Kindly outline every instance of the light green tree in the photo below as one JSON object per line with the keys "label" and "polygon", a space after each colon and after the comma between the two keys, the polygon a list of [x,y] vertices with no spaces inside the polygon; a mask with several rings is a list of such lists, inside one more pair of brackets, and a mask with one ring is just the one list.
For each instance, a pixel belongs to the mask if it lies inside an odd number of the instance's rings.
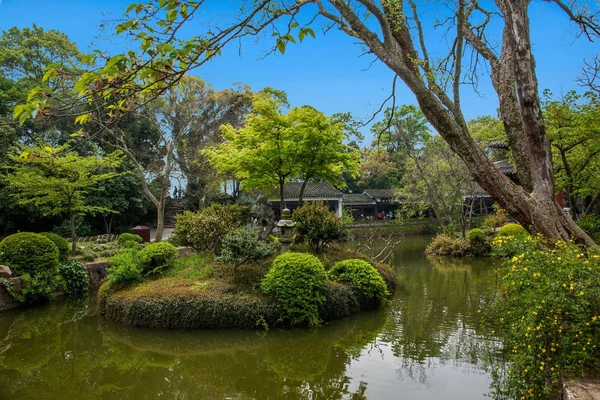
{"label": "light green tree", "polygon": [[299,173],[299,143],[294,132],[288,115],[282,113],[283,103],[278,97],[263,93],[255,96],[252,105],[253,112],[246,118],[244,126],[238,129],[230,125],[223,125],[222,131],[225,141],[217,145],[206,148],[204,153],[219,172],[223,175],[229,175],[233,173],[241,182],[241,187],[246,190],[259,189],[268,191],[272,188],[279,188],[279,193],[281,210],[285,209],[284,198],[284,184]]}
{"label": "light green tree", "polygon": [[98,190],[98,184],[118,176],[114,169],[121,164],[121,153],[115,152],[105,155],[81,156],[66,146],[54,148],[48,146],[28,147],[18,156],[11,157],[15,165],[8,167],[10,171],[4,179],[15,200],[22,205],[34,205],[44,216],[63,215],[70,221],[72,244],[72,255],[75,255],[76,243],[75,218],[79,216],[112,211],[104,207],[90,204],[88,198],[92,192]]}
{"label": "light green tree", "polygon": [[299,178],[302,183],[299,195],[299,202],[302,203],[306,184],[313,179],[321,179],[335,186],[341,187],[345,185],[341,174],[345,171],[355,178],[358,174],[358,163],[360,155],[356,149],[345,144],[347,139],[346,128],[343,122],[336,122],[336,120],[309,106],[293,108],[288,115],[290,123],[298,144]]}

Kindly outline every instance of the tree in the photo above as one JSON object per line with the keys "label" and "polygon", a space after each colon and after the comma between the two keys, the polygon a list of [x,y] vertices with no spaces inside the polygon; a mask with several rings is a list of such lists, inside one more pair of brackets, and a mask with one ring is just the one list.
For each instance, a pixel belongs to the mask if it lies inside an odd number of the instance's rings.
{"label": "tree", "polygon": [[23,205],[32,204],[46,216],[55,215],[65,215],[70,223],[72,246],[72,255],[75,255],[76,245],[75,218],[79,216],[112,211],[106,208],[89,204],[88,198],[93,191],[98,189],[98,184],[114,178],[117,174],[113,171],[121,164],[121,155],[117,152],[106,155],[98,155],[83,157],[65,146],[54,148],[46,146],[26,148],[19,157],[11,157],[16,165],[10,167],[11,173],[7,174],[4,179],[8,187],[15,190],[13,195],[16,201]]}
{"label": "tree", "polygon": [[283,102],[279,98],[263,93],[255,96],[252,103],[253,112],[246,118],[243,127],[236,129],[231,125],[223,125],[222,130],[225,141],[215,146],[206,148],[204,152],[211,162],[220,173],[227,174],[233,173],[241,182],[242,188],[249,190],[255,189],[268,190],[275,187],[279,189],[281,211],[285,208],[284,197],[284,186],[285,182],[298,175],[299,165],[299,145],[288,116],[282,113]]}
{"label": "tree", "polygon": [[395,173],[397,169],[393,162],[391,161],[389,153],[385,150],[376,147],[371,149],[363,149],[361,153],[361,161],[358,167],[359,173],[359,185],[361,189],[368,188],[374,189],[381,188],[390,188],[397,187],[399,182],[396,178]]}
{"label": "tree", "polygon": [[[412,0],[406,2],[361,0],[259,1],[241,9],[241,15],[228,25],[224,24],[214,32],[210,30],[190,39],[179,38],[177,32],[195,16],[200,16],[206,2],[171,0],[156,1],[131,5],[127,11],[130,15],[115,29],[139,42],[139,53],[121,54],[106,59],[104,66],[93,73],[81,77],[76,86],[81,96],[106,95],[108,102],[118,101],[120,110],[132,109],[130,98],[157,96],[167,88],[177,83],[186,72],[203,64],[218,54],[230,41],[271,28],[275,37],[275,47],[283,54],[288,44],[314,34],[310,26],[294,20],[301,8],[316,14],[308,24],[320,17],[366,46],[368,50],[400,78],[413,93],[427,120],[461,158],[476,181],[506,209],[520,223],[551,238],[568,239],[572,236],[589,245],[596,245],[562,209],[555,199],[551,151],[542,114],[530,35],[529,0],[495,0],[494,4],[462,0],[447,5],[445,42],[450,44],[447,56],[432,58],[426,44],[436,40],[433,31],[424,29],[422,16],[424,11]],[[461,105],[461,90],[464,83],[476,84],[484,70],[486,66],[493,86],[498,95],[500,112],[521,185],[511,182],[493,164],[471,136]],[[560,0],[552,0],[581,30],[590,39],[600,36],[596,10],[576,2],[566,4]],[[18,110],[17,117],[25,118],[46,107],[47,102],[41,92],[32,97],[26,109]],[[491,32],[487,28],[493,19],[493,25],[501,27]],[[49,73],[53,79],[60,74],[56,69]],[[289,24],[274,24],[275,20],[287,20]],[[92,55],[89,60],[99,60],[100,56]],[[499,31],[503,32],[496,37],[490,37]],[[431,18],[433,25],[438,19]]]}
{"label": "tree", "polygon": [[[546,92],[546,99],[544,103],[544,115],[548,131],[548,135],[554,158],[554,165],[557,189],[564,189],[572,215],[576,216],[590,211],[600,196],[600,100],[594,92],[588,92],[583,97],[571,91],[560,99],[553,99],[550,92]],[[579,209],[579,200],[588,196],[595,198],[583,209]]]}
{"label": "tree", "polygon": [[335,186],[342,186],[346,183],[342,180],[342,172],[348,172],[352,177],[358,174],[357,168],[359,153],[352,147],[347,145],[343,142],[348,139],[346,135],[344,122],[336,122],[335,117],[327,117],[321,112],[309,106],[303,106],[291,110],[288,115],[291,123],[291,129],[295,132],[298,143],[298,149],[300,153],[297,157],[299,161],[299,177],[302,183],[299,195],[299,201],[302,205],[306,185],[311,179],[319,178]]}
{"label": "tree", "polygon": [[202,151],[205,147],[218,144],[223,140],[220,131],[220,125],[228,124],[236,128],[240,127],[244,117],[250,112],[252,93],[247,86],[219,91],[212,90],[209,85],[197,77],[185,76],[177,86],[170,90],[165,98],[165,104],[163,113],[165,122],[172,133],[176,152],[175,156],[178,166],[187,181],[186,196],[190,202],[199,206],[201,202],[205,205],[210,201],[210,196],[217,192],[219,188],[219,182],[216,171],[208,161]]}
{"label": "tree", "polygon": [[469,204],[464,202],[464,198],[474,196],[477,188],[471,178],[469,173],[461,159],[449,149],[448,145],[438,136],[432,136],[426,135],[421,140],[411,143],[411,147],[405,147],[405,151],[408,158],[404,175],[402,188],[399,192],[405,203],[412,206],[409,211],[414,211],[418,212],[430,207],[433,209],[440,228],[445,229],[454,229],[459,226],[464,237],[468,228],[468,221],[465,217],[465,207]]}

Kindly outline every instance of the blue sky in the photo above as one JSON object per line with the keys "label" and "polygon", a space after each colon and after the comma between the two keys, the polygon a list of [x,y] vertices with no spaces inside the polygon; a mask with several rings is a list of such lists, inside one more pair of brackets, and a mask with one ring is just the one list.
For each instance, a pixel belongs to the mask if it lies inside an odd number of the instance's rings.
{"label": "blue sky", "polygon": [[[317,39],[307,38],[302,45],[289,45],[285,55],[271,55],[262,59],[273,39],[269,36],[243,41],[240,57],[237,46],[226,49],[221,57],[194,73],[218,89],[224,89],[237,82],[248,84],[256,91],[268,85],[286,91],[292,105],[309,104],[329,114],[349,111],[359,118],[367,120],[389,94],[393,75],[385,66],[377,62],[367,69],[373,58],[361,57],[361,47],[343,33],[332,30],[325,36],[316,28]],[[12,26],[25,27],[34,23],[47,29],[54,29],[64,32],[84,51],[99,48],[114,53],[123,47],[122,43],[105,35],[99,38],[99,24],[104,20],[119,18],[130,1],[120,0],[93,1],[88,0],[0,0],[0,31]],[[591,58],[597,51],[598,45],[575,37],[575,29],[552,3],[534,2],[531,9],[532,35],[540,89],[550,88],[555,94],[578,88],[574,80],[579,72],[584,57]],[[463,109],[468,119],[483,115],[496,114],[497,100],[487,78],[483,78],[479,96],[469,87],[463,87]],[[220,0],[204,15],[214,21],[223,18],[223,14],[236,10],[233,0]],[[415,103],[414,97],[400,82],[397,91],[397,104]],[[432,51],[441,54],[445,46],[443,41],[437,36],[431,40]],[[424,23],[433,21],[434,15],[423,16]],[[187,33],[192,35],[194,26],[190,26]]]}

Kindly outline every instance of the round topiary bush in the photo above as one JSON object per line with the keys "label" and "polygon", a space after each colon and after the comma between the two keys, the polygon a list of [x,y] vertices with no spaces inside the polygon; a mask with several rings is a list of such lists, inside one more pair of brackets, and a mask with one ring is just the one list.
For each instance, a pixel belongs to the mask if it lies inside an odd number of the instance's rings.
{"label": "round topiary bush", "polygon": [[379,302],[386,298],[389,294],[386,284],[381,276],[378,272],[372,265],[365,261],[357,259],[351,259],[336,263],[329,272],[329,278],[333,281],[348,285],[371,301]]}
{"label": "round topiary bush", "polygon": [[59,259],[62,261],[67,260],[71,253],[69,242],[58,234],[48,232],[44,232],[39,234],[51,240],[57,247],[59,251]]}
{"label": "round topiary bush", "polygon": [[14,297],[18,300],[24,302],[32,302],[52,297],[55,292],[61,285],[59,274],[59,251],[57,247],[50,239],[36,233],[24,232],[7,236],[0,244],[0,263],[9,266],[14,274],[22,278],[22,289],[20,294]]}
{"label": "round topiary bush", "polygon": [[131,247],[126,245],[132,241],[139,244],[143,243],[143,238],[140,236],[136,234],[127,233],[123,233],[118,237],[117,242],[120,246]]}
{"label": "round topiary bush", "polygon": [[498,236],[517,236],[528,235],[528,233],[526,229],[522,226],[518,224],[514,223],[509,223],[504,225],[500,228],[498,232]]}
{"label": "round topiary bush", "polygon": [[467,239],[469,243],[470,247],[471,253],[476,256],[484,256],[489,255],[491,250],[491,246],[485,232],[481,229],[476,228],[471,230],[467,234]]}
{"label": "round topiary bush", "polygon": [[19,276],[27,273],[33,274],[39,271],[53,270],[58,274],[59,258],[59,251],[56,245],[48,238],[35,233],[24,232],[11,235],[5,238],[0,244],[0,263],[10,267],[14,275]]}
{"label": "round topiary bush", "polygon": [[317,257],[309,254],[289,252],[276,257],[269,271],[263,280],[261,286],[264,292],[273,296],[283,309],[284,318],[288,319],[292,325],[301,324],[317,325],[320,321],[319,316],[319,306],[325,299],[323,292],[327,284],[327,274],[322,264]]}
{"label": "round topiary bush", "polygon": [[177,249],[173,244],[166,242],[160,242],[158,243],[152,243],[141,250],[138,254],[138,262],[141,272],[147,275],[162,272],[172,266],[178,254]]}

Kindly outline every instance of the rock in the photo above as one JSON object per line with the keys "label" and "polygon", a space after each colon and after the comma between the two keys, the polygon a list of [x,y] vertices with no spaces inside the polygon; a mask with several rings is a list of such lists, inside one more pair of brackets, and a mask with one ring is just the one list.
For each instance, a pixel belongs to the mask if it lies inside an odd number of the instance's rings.
{"label": "rock", "polygon": [[196,252],[193,248],[189,247],[178,247],[177,249],[178,253],[178,257],[181,258],[196,254]]}
{"label": "rock", "polygon": [[8,266],[0,265],[0,278],[11,278],[12,276],[12,272]]}

